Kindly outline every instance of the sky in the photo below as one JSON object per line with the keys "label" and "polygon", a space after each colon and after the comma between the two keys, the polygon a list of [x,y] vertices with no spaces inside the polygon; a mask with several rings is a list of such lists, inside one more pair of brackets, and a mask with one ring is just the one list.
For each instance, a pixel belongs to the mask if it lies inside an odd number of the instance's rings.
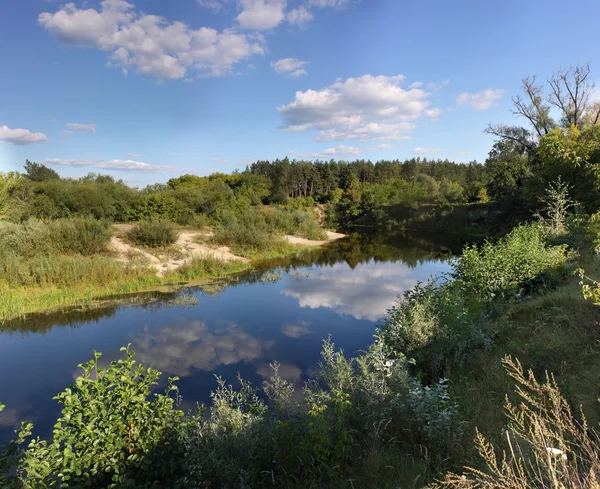
{"label": "sky", "polygon": [[542,82],[561,67],[590,62],[593,74],[600,74],[596,21],[600,16],[600,1],[582,0],[568,7],[564,0],[420,0],[78,0],[68,3],[55,0],[1,1],[0,6],[0,171],[21,170],[26,159],[46,164],[67,177],[79,177],[91,172],[113,175],[136,187],[163,181],[188,172],[199,175],[243,169],[256,160],[288,157],[299,159],[406,159],[414,156],[483,162],[494,141],[482,131],[488,123],[523,124],[511,112],[511,98],[519,93],[521,79],[535,74]]}

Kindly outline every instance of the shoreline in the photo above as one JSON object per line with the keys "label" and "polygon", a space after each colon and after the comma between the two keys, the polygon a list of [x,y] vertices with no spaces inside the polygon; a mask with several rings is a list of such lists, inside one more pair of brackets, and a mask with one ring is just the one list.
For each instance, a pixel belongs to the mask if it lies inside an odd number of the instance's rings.
{"label": "shoreline", "polygon": [[[290,245],[276,254],[269,253],[259,254],[251,259],[234,255],[222,247],[220,254],[212,253],[212,249],[199,245],[198,252],[176,261],[177,267],[168,266],[162,270],[155,265],[165,265],[155,256],[150,268],[140,269],[139,275],[125,282],[116,282],[100,286],[92,284],[83,287],[79,284],[64,288],[48,287],[31,287],[0,290],[0,328],[5,324],[15,320],[26,320],[29,315],[41,315],[81,308],[87,310],[128,303],[137,300],[136,294],[146,294],[154,292],[172,293],[186,286],[205,286],[216,280],[223,279],[255,268],[256,264],[271,259],[292,256],[313,247],[319,247],[346,236],[327,231],[328,241],[315,241],[289,236],[283,237]],[[203,268],[187,270],[195,260],[201,262]],[[117,253],[115,260],[123,262],[123,257]],[[236,258],[231,260],[224,257],[228,254]],[[127,296],[120,300],[115,296]],[[123,252],[129,253],[130,249]]]}

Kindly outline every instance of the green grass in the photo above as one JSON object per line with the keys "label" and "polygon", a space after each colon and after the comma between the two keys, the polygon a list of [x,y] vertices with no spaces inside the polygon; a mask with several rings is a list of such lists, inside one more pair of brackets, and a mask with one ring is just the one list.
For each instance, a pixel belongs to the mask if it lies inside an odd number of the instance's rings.
{"label": "green grass", "polygon": [[[43,268],[45,275],[28,260],[17,260],[9,275],[6,269],[0,276],[0,324],[18,318],[22,318],[29,314],[50,312],[75,307],[92,307],[115,301],[116,296],[147,292],[163,287],[176,288],[195,280],[224,278],[252,269],[254,262],[301,253],[305,248],[287,244],[268,251],[258,252],[251,254],[252,261],[225,261],[210,257],[197,258],[176,270],[168,273],[163,277],[158,277],[153,269],[137,264],[124,264],[107,255],[100,255],[91,257],[77,256],[62,256],[46,257],[47,267]],[[23,275],[19,275],[19,269]]]}

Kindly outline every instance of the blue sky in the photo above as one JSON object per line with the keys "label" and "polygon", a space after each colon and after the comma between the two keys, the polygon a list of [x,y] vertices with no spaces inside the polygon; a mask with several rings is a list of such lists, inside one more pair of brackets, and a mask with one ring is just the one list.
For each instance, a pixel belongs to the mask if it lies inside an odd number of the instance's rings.
{"label": "blue sky", "polygon": [[[483,161],[493,142],[481,132],[488,122],[515,124],[510,98],[518,92],[521,78],[535,74],[543,81],[561,66],[590,62],[594,74],[600,73],[597,31],[600,2],[585,0],[567,8],[565,1],[397,0],[126,0],[84,1],[24,0],[0,4],[0,44],[3,48],[0,82],[0,171],[20,170],[26,158],[50,165],[65,176],[82,176],[91,171],[111,174],[134,185],[161,182],[182,173],[206,174],[243,168],[254,160],[281,158],[389,159],[416,156]],[[577,19],[575,26],[566,17]]]}

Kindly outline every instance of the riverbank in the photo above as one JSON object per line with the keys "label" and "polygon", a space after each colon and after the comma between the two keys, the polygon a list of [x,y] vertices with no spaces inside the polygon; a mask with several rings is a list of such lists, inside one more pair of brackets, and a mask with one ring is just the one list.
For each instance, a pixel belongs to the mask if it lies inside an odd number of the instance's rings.
{"label": "riverbank", "polygon": [[115,304],[116,297],[135,294],[160,290],[175,290],[194,281],[206,280],[207,284],[214,279],[220,279],[252,269],[257,263],[269,259],[295,255],[307,249],[320,246],[345,236],[338,233],[327,232],[327,241],[319,241],[302,239],[302,243],[295,242],[296,237],[285,236],[280,246],[270,250],[253,254],[250,258],[236,255],[227,247],[200,243],[195,240],[200,233],[182,230],[174,247],[155,250],[132,245],[118,233],[128,231],[121,225],[116,226],[117,233],[111,237],[108,252],[87,256],[65,257],[67,268],[82,269],[87,273],[80,273],[69,282],[59,285],[41,285],[10,287],[5,284],[0,287],[0,324],[35,313],[48,313],[73,308],[96,308],[108,303]]}

